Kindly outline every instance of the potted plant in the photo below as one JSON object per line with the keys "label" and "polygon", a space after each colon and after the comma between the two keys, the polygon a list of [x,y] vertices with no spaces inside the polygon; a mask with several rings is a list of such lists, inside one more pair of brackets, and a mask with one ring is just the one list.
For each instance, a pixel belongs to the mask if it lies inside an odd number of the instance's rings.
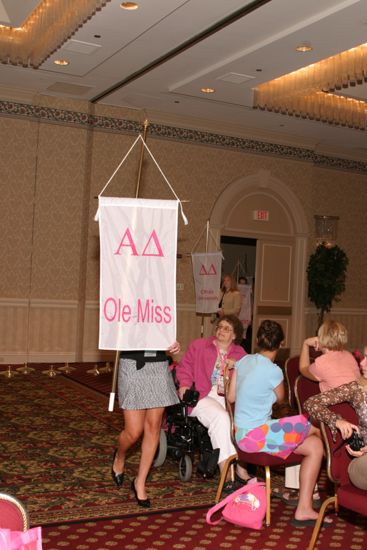
{"label": "potted plant", "polygon": [[336,245],[327,247],[326,243],[322,243],[317,246],[315,251],[310,257],[307,270],[308,286],[308,297],[315,305],[318,310],[318,329],[323,322],[325,313],[330,311],[334,301],[340,301],[340,295],[345,291],[346,272],[349,261],[346,254],[341,248]]}

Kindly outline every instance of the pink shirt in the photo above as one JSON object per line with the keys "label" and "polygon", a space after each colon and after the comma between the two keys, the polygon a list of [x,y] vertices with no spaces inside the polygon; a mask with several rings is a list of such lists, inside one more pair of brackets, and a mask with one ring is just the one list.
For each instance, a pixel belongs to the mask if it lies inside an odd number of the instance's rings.
{"label": "pink shirt", "polygon": [[309,370],[319,382],[320,392],[324,392],[350,382],[357,380],[361,375],[358,365],[352,354],[345,350],[341,351],[329,351],[316,358],[314,363],[309,366]]}
{"label": "pink shirt", "polygon": [[[217,358],[217,350],[214,336],[197,339],[191,342],[186,352],[179,363],[176,367],[176,375],[180,385],[190,387],[194,381],[196,389],[200,394],[200,399],[208,395],[212,386],[211,378]],[[229,348],[227,354],[228,358],[237,361],[247,354],[242,347],[236,344],[232,343]]]}

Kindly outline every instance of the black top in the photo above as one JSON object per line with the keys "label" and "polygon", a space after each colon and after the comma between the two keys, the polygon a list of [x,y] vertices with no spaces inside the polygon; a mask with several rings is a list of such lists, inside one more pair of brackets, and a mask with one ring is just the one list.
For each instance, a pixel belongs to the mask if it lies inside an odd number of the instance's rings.
{"label": "black top", "polygon": [[125,359],[133,359],[136,363],[136,369],[139,370],[144,367],[146,363],[152,363],[166,361],[167,357],[166,352],[161,350],[154,352],[157,354],[150,356],[146,356],[144,350],[139,350],[137,351],[124,351],[120,352],[120,358]]}

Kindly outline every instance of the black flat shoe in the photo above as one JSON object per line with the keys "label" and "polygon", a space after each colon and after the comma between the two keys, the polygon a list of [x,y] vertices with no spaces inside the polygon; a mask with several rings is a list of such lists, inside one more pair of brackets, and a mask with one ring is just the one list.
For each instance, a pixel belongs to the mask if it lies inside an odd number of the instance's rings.
{"label": "black flat shoe", "polygon": [[115,449],[113,456],[113,458],[111,470],[111,475],[113,480],[118,488],[120,488],[123,484],[124,476],[124,472],[120,473],[116,473],[113,468],[114,466],[115,459],[117,454],[117,449]]}
{"label": "black flat shoe", "polygon": [[131,483],[131,489],[133,493],[138,505],[144,508],[150,508],[151,504],[150,499],[139,499],[137,493],[135,485],[135,478],[134,478]]}

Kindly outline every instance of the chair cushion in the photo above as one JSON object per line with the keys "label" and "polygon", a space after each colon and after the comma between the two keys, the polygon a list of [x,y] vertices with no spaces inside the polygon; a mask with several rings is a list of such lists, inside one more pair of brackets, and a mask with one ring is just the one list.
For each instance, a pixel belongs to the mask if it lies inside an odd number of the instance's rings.
{"label": "chair cushion", "polygon": [[285,465],[287,466],[301,463],[303,456],[295,453],[291,453],[286,460],[279,457],[273,456],[267,453],[263,452],[251,453],[247,453],[237,448],[237,454],[240,461],[247,463],[254,464],[262,466],[270,466],[268,467]]}
{"label": "chair cushion", "polygon": [[22,514],[20,510],[16,504],[10,501],[0,499],[0,527],[9,529],[17,531],[22,531],[24,528],[24,522]]}

